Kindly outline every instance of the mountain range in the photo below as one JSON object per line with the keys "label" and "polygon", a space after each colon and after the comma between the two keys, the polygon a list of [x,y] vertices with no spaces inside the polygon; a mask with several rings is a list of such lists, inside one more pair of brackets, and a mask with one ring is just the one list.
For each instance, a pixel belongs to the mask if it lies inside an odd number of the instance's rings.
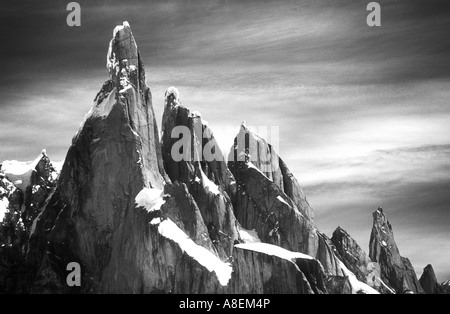
{"label": "mountain range", "polygon": [[[198,112],[192,111],[182,103],[179,91],[174,86],[167,89],[160,133],[157,124],[143,62],[129,24],[125,22],[115,28],[107,53],[107,69],[109,76],[94,99],[94,103],[73,140],[63,163],[52,163],[45,150],[32,162],[3,161],[0,172],[0,292],[15,293],[275,293],[310,294],[450,294],[450,283],[439,284],[430,264],[419,280],[409,259],[401,256],[385,211],[380,207],[373,212],[373,226],[370,236],[369,254],[365,252],[347,232],[339,227],[329,237],[316,228],[313,210],[300,184],[270,143],[242,123],[226,160],[216,141],[212,128]],[[81,287],[69,287],[66,283],[67,265],[73,262],[81,264]],[[189,145],[176,151],[186,158],[176,159],[173,154],[182,139]],[[178,130],[187,130],[188,138],[176,137]],[[204,150],[219,158],[205,158]]]}

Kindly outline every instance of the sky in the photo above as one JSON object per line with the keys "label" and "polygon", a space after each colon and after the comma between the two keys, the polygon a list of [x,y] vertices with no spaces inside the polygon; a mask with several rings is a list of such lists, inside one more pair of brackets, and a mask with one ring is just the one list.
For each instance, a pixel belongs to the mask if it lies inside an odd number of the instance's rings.
{"label": "sky", "polygon": [[338,225],[346,229],[367,253],[372,221],[372,212],[382,205],[392,224],[401,254],[410,258],[419,277],[427,263],[432,263],[439,281],[450,280],[450,23],[450,6],[447,0],[380,0],[382,27],[368,27],[366,23],[368,1],[337,0],[281,1],[248,0],[244,1],[78,1],[81,6],[81,27],[67,27],[67,1],[2,0],[0,4],[0,26],[2,30],[0,90],[0,159],[33,160],[44,147],[52,160],[62,160],[95,96],[108,76],[105,66],[107,49],[114,27],[126,20],[131,26],[146,67],[147,81],[153,93],[153,103],[159,125],[162,116],[165,90],[172,85],[178,87],[182,104],[203,114],[226,153],[243,120],[254,126],[280,126],[279,153],[302,185],[315,212],[317,226],[329,236]]}

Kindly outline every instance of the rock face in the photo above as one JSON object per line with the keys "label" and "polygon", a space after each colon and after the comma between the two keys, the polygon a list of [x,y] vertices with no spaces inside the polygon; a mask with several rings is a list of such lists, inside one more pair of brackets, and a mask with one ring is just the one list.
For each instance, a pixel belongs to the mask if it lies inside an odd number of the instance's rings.
{"label": "rock face", "polygon": [[333,233],[331,240],[337,251],[339,258],[350,271],[356,276],[358,280],[368,285],[381,293],[388,294],[393,293],[381,280],[380,267],[378,263],[372,262],[368,255],[364,252],[358,244],[345,230],[340,227],[338,227]]}
{"label": "rock face", "polygon": [[381,278],[388,286],[392,288],[398,293],[422,293],[424,292],[418,280],[413,267],[408,259],[401,256],[398,248],[395,242],[392,227],[384,214],[383,209],[380,208],[373,213],[373,226],[370,241],[370,248],[369,255],[372,261],[379,263],[381,272]]}
{"label": "rock face", "polygon": [[[69,149],[56,190],[37,222],[36,231],[29,240],[33,248],[29,254],[30,264],[40,265],[36,277],[32,278],[34,290],[51,291],[60,289],[64,282],[47,282],[49,272],[60,278],[68,262],[78,262],[82,267],[83,292],[111,292],[132,293],[169,292],[186,293],[215,292],[227,282],[213,267],[229,269],[214,253],[209,251],[213,246],[197,205],[183,183],[172,184],[166,175],[163,167],[156,123],[151,102],[150,89],[146,86],[144,69],[129,24],[116,27],[110,46],[107,65],[111,79],[105,83],[97,96],[93,107]],[[198,253],[209,258],[203,264],[196,259]],[[203,273],[204,278],[199,282],[198,273]],[[212,267],[208,264],[220,265]]]}
{"label": "rock face", "polygon": [[306,219],[313,222],[314,218],[314,213],[306,198],[305,194],[298,182],[282,159],[278,156],[273,147],[262,138],[252,131],[243,123],[237,136],[236,135],[234,146],[230,152],[228,159],[231,164],[232,169],[234,162],[250,161],[291,200]]}
{"label": "rock face", "polygon": [[42,210],[46,200],[53,192],[56,186],[58,172],[53,166],[49,158],[44,150],[40,159],[30,177],[30,185],[25,190],[25,195],[24,202],[25,210],[22,216],[27,232],[30,233],[34,221],[38,215]]}
{"label": "rock face", "polygon": [[7,293],[12,291],[23,292],[25,283],[22,279],[22,274],[26,274],[28,271],[25,260],[26,254],[28,247],[28,239],[32,231],[35,219],[43,209],[44,204],[48,197],[55,189],[58,174],[44,150],[36,160],[29,162],[7,161],[2,164],[2,171],[0,174],[0,293]]}
{"label": "rock face", "polygon": [[443,294],[446,292],[443,288],[438,282],[433,268],[432,265],[428,265],[424,268],[424,272],[419,280],[421,285],[423,289],[426,294]]}
{"label": "rock face", "polygon": [[[327,292],[324,283],[324,273],[320,262],[310,257],[303,254],[288,251],[277,246],[261,243],[252,243],[250,244],[239,244],[234,247],[234,258],[232,288],[233,293],[269,293],[300,294],[322,294]],[[259,275],[248,277],[248,275],[253,273]]]}
{"label": "rock face", "polygon": [[443,282],[441,285],[442,288],[445,294],[450,294],[450,280],[446,280],[448,281]]}
{"label": "rock face", "polygon": [[[227,167],[222,153],[208,125],[202,122],[201,115],[197,112],[193,113],[181,104],[178,90],[172,86],[165,94],[165,108],[163,116],[161,148],[164,165],[168,175],[173,182],[181,182],[187,185],[190,193],[198,205],[204,221],[207,226],[209,235],[213,241],[215,250],[224,261],[231,258],[234,241],[238,240],[237,222],[233,212],[233,206],[231,198],[235,193],[235,184],[233,176]],[[185,145],[180,147],[180,143]]]}
{"label": "rock face", "polygon": [[[240,224],[247,229],[255,229],[263,242],[280,246],[288,250],[308,254],[321,262],[327,275],[340,275],[341,271],[338,260],[334,254],[329,239],[315,228],[309,206],[304,198],[293,200],[283,191],[284,181],[291,182],[285,186],[297,186],[296,180],[287,174],[288,168],[284,166],[285,172],[281,171],[281,167],[277,166],[281,160],[271,146],[253,132],[242,125],[240,132],[235,140],[235,144],[230,153],[228,165],[236,179],[237,185],[237,192],[235,206],[235,214]],[[257,160],[250,161],[250,155],[258,156]],[[299,186],[294,190],[301,191]],[[302,206],[300,211],[297,205]]]}

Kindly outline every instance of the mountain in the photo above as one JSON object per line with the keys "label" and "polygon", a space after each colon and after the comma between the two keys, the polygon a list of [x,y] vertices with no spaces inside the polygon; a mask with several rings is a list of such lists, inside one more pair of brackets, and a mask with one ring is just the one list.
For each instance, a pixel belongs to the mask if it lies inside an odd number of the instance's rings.
{"label": "mountain", "polygon": [[424,292],[418,280],[413,267],[409,259],[401,256],[395,241],[392,227],[387,218],[382,208],[378,208],[373,214],[373,226],[369,244],[370,248],[369,253],[371,260],[376,262],[380,265],[381,275],[381,279],[398,293],[424,293]]}
{"label": "mountain", "polygon": [[347,268],[355,274],[358,280],[367,284],[381,293],[388,294],[394,294],[395,292],[385,284],[381,278],[380,270],[380,266],[377,262],[372,262],[368,255],[362,249],[358,244],[345,230],[340,227],[338,227],[333,233],[331,240],[337,251],[339,257]]}
{"label": "mountain", "polygon": [[[182,102],[178,88],[170,87],[166,92],[161,134],[158,129],[152,103],[152,94],[147,82],[145,68],[134,36],[128,22],[114,28],[107,55],[108,80],[101,87],[92,106],[70,146],[61,169],[43,151],[35,161],[28,163],[4,161],[0,173],[0,208],[2,223],[0,227],[0,292],[45,293],[224,293],[362,294],[423,292],[410,263],[399,255],[390,225],[381,209],[375,212],[370,251],[368,256],[347,232],[338,227],[331,239],[316,227],[313,211],[301,186],[286,164],[269,143],[245,125],[241,125],[226,160],[214,136],[213,130],[199,112],[192,111]],[[81,266],[81,287],[69,287],[66,283],[67,265],[74,262]]]}
{"label": "mountain", "polygon": [[424,269],[424,271],[420,279],[419,278],[420,283],[426,294],[443,294],[445,293],[445,289],[439,284],[438,284],[436,276],[433,267],[429,263]]}
{"label": "mountain", "polygon": [[55,188],[59,171],[56,163],[52,163],[48,157],[44,149],[35,160],[28,162],[21,162],[13,160],[2,162],[0,170],[0,293],[7,293],[13,291],[23,291],[22,285],[26,283],[22,279],[23,275],[28,273],[28,269],[25,262],[25,253],[28,249],[28,242],[29,234],[33,232],[37,218],[42,212],[43,207],[47,199],[53,192]]}

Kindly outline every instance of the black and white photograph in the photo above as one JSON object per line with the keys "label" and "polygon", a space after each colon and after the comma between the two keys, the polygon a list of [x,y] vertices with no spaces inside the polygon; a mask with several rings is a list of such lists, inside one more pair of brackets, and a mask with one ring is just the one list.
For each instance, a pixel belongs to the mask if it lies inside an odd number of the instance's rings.
{"label": "black and white photograph", "polygon": [[165,294],[171,310],[273,310],[297,302],[296,294],[450,294],[450,4],[448,0],[171,0],[125,1],[1,0],[0,5],[1,44],[0,107],[0,294]]}

